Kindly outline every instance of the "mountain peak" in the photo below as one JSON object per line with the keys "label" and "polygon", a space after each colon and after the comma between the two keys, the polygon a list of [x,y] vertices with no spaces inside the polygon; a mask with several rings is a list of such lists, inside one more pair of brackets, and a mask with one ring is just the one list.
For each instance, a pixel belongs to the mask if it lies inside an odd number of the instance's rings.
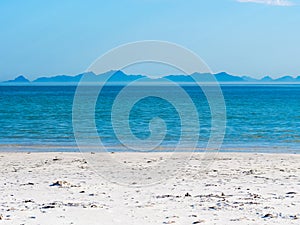
{"label": "mountain peak", "polygon": [[21,75],[20,75],[13,80],[6,81],[6,82],[11,83],[29,83],[30,82],[25,76]]}
{"label": "mountain peak", "polygon": [[278,78],[274,81],[287,82],[292,82],[296,80],[296,78],[294,78],[291,76],[284,76],[279,78]]}
{"label": "mountain peak", "polygon": [[239,81],[243,81],[245,80],[241,77],[231,75],[225,72],[221,72],[216,74],[215,75],[216,79],[221,82],[225,82],[225,81],[227,82],[229,81],[234,82]]}
{"label": "mountain peak", "polygon": [[273,81],[273,80],[270,76],[266,76],[262,78],[261,81],[265,81],[270,82],[268,81]]}

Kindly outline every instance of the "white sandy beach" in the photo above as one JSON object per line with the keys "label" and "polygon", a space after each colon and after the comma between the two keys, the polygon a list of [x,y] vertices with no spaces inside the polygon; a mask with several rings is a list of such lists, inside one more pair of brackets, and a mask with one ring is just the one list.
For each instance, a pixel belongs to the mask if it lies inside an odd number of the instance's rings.
{"label": "white sandy beach", "polygon": [[[193,224],[215,224],[219,225],[236,224],[288,224],[300,224],[300,155],[284,154],[226,153],[220,153],[217,159],[204,171],[198,170],[197,158],[201,158],[201,153],[194,154],[190,164],[183,172],[175,174],[171,179],[158,184],[140,188],[124,186],[113,184],[99,176],[83,158],[80,153],[0,153],[0,165],[2,173],[0,184],[0,224],[28,224],[32,225],[39,224],[43,225],[50,224],[98,225],[127,224],[180,224],[184,225]],[[138,164],[147,161],[148,167],[157,157],[161,159],[165,157],[166,153],[115,153],[116,157],[121,157],[125,163],[130,163],[134,158]],[[108,171],[116,169],[105,165]]]}

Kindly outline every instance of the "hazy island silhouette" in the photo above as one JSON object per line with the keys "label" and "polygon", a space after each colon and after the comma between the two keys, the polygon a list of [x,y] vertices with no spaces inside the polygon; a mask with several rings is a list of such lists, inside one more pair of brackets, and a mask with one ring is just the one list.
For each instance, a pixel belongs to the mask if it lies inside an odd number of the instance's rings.
{"label": "hazy island silhouette", "polygon": [[18,76],[18,77],[12,80],[4,81],[0,84],[5,85],[24,84],[24,85],[47,84],[61,84],[65,85],[72,84],[78,84],[84,75],[86,80],[90,82],[107,82],[112,84],[117,83],[127,83],[143,78],[145,82],[158,81],[162,81],[165,79],[178,83],[193,83],[196,81],[192,78],[197,78],[197,82],[209,82],[214,77],[217,82],[224,83],[300,83],[300,76],[296,77],[288,76],[283,76],[279,78],[274,79],[270,76],[266,76],[260,79],[258,79],[248,76],[237,76],[222,72],[214,74],[206,73],[194,73],[190,75],[167,75],[160,78],[154,79],[144,75],[139,75],[127,74],[120,70],[116,71],[112,70],[102,74],[96,74],[92,72],[81,73],[81,74],[70,76],[72,75],[59,75],[47,77],[40,77],[36,79],[31,81],[23,75]]}

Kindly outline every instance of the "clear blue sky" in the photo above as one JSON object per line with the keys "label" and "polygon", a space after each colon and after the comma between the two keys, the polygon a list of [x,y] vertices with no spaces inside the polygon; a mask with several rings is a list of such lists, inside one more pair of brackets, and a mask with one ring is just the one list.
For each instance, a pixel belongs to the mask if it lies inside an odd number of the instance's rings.
{"label": "clear blue sky", "polygon": [[24,1],[10,0],[1,0],[0,5],[0,46],[0,80],[12,79],[21,73],[31,79],[41,76],[46,76],[60,74],[77,74],[84,71],[96,58],[112,48],[128,42],[151,39],[169,41],[182,45],[196,52],[210,67],[215,72],[224,71],[237,75],[250,75],[254,77],[261,77],[265,75],[276,77],[283,75],[289,75],[296,76],[300,75],[300,13],[299,0],[293,0],[294,6],[280,6],[267,4],[238,2],[237,0],[114,0],[107,1],[93,0],[80,1],[74,0],[28,0]]}

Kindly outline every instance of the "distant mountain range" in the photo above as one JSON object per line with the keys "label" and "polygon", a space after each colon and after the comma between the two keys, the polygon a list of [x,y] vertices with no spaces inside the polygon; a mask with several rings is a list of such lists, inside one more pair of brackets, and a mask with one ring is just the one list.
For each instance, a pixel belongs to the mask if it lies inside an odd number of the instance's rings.
{"label": "distant mountain range", "polygon": [[144,78],[144,82],[159,81],[164,81],[164,79],[167,79],[177,83],[192,83],[196,81],[199,82],[207,82],[211,81],[213,75],[217,81],[221,83],[296,83],[300,83],[300,76],[295,78],[291,76],[285,76],[275,79],[268,76],[261,79],[257,79],[247,76],[237,76],[231,75],[225,72],[214,74],[207,74],[196,73],[189,75],[172,75],[164,76],[163,78],[153,79],[143,75],[128,75],[121,71],[109,71],[102,74],[97,75],[92,72],[84,73],[73,76],[65,75],[60,75],[49,77],[41,77],[35,80],[31,81],[22,75],[19,76],[13,80],[5,81],[0,84],[4,85],[25,84],[27,85],[42,84],[52,85],[50,84],[66,85],[77,84],[81,80],[83,76],[88,83],[99,82],[104,82],[108,79],[107,83],[111,84],[122,83],[128,83],[139,79]]}

